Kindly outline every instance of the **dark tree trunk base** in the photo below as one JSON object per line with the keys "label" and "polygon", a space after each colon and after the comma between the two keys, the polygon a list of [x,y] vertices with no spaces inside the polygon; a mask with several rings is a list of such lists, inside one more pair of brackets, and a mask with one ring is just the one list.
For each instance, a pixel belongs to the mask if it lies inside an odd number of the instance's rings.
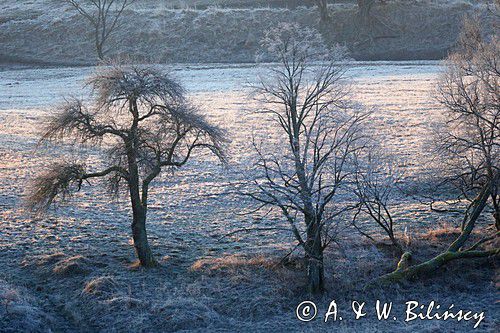
{"label": "dark tree trunk base", "polygon": [[314,258],[308,259],[308,289],[309,293],[314,294],[318,294],[324,292],[324,268],[322,259],[320,260]]}
{"label": "dark tree trunk base", "polygon": [[142,249],[140,253],[136,247],[136,253],[139,259],[139,262],[141,266],[147,268],[152,268],[157,267],[160,265],[159,264],[156,260],[151,252],[151,250],[147,251],[148,250],[144,251]]}
{"label": "dark tree trunk base", "polygon": [[157,267],[159,264],[155,259],[148,242],[146,230],[145,225],[145,218],[143,219],[139,219],[133,223],[132,228],[133,237],[135,250],[141,266],[146,268]]}

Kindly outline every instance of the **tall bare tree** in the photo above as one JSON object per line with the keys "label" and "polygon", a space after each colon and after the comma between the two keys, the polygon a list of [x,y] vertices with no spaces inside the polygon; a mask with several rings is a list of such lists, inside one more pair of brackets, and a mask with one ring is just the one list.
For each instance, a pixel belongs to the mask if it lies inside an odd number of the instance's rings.
{"label": "tall bare tree", "polygon": [[391,282],[428,275],[451,260],[496,256],[500,255],[500,249],[494,244],[489,248],[481,248],[488,242],[500,236],[499,230],[494,231],[472,244],[468,245],[470,237],[476,226],[478,220],[488,205],[493,207],[495,223],[498,228],[498,189],[500,185],[500,91],[499,87],[500,75],[499,63],[500,43],[498,36],[492,36],[491,42],[482,40],[477,20],[467,19],[460,37],[458,49],[449,56],[446,62],[446,69],[439,84],[440,101],[445,107],[446,122],[442,128],[443,133],[437,143],[450,176],[445,182],[456,182],[464,195],[471,198],[463,217],[461,233],[444,252],[429,260],[414,266],[409,266],[406,260],[412,256],[408,253],[404,254],[400,263],[395,271],[384,276],[377,281]]}
{"label": "tall bare tree", "polygon": [[105,47],[106,43],[110,37],[119,26],[120,17],[125,9],[132,4],[136,0],[63,0],[77,10],[79,14],[87,20],[92,26],[93,30],[95,46],[99,59],[103,60],[107,51]]}
{"label": "tall bare tree", "polygon": [[454,185],[460,192],[461,196],[467,199],[475,196],[478,190],[488,183],[492,183],[490,201],[497,230],[500,230],[500,190],[498,184],[492,182],[500,167],[500,120],[499,55],[499,39],[495,35],[490,43],[485,42],[481,36],[481,30],[477,20],[468,18],[465,22],[463,31],[459,39],[458,50],[448,57],[447,69],[439,85],[439,101],[446,107],[447,115],[446,129],[439,137],[441,155],[446,157],[445,162],[447,174],[446,182]]}
{"label": "tall bare tree", "polygon": [[[361,140],[360,123],[364,117],[355,106],[348,101],[348,91],[342,81],[344,69],[334,62],[323,58],[325,50],[320,48],[324,45],[318,33],[292,24],[282,24],[269,31],[263,41],[263,47],[279,61],[279,67],[270,71],[271,82],[262,81],[257,90],[259,99],[264,105],[261,111],[269,116],[280,136],[280,143],[265,152],[255,144],[259,156],[257,166],[262,173],[255,181],[254,191],[246,194],[261,203],[261,207],[269,207],[280,212],[289,225],[298,243],[304,250],[308,268],[308,288],[311,293],[322,292],[324,284],[323,252],[333,239],[331,232],[339,215],[347,209],[344,205],[337,205],[336,199],[341,186],[350,173],[347,166],[352,153],[360,148],[357,144]],[[311,62],[321,57],[325,62],[317,67],[312,66]]]}
{"label": "tall bare tree", "polygon": [[207,122],[184,97],[184,89],[168,75],[157,72],[150,68],[116,66],[96,73],[88,82],[92,89],[95,99],[93,104],[85,105],[81,100],[73,100],[65,104],[58,113],[53,116],[49,123],[42,140],[62,140],[66,138],[75,140],[80,143],[102,144],[109,156],[101,162],[106,166],[97,172],[98,165],[90,166],[77,163],[59,163],[54,165],[46,172],[35,178],[28,202],[32,210],[45,211],[58,196],[63,198],[72,192],[80,190],[81,186],[95,178],[107,178],[116,192],[122,184],[127,188],[130,196],[133,219],[131,226],[135,250],[142,266],[151,267],[157,264],[148,243],[146,228],[146,219],[148,207],[148,191],[153,180],[165,169],[174,170],[186,164],[196,149],[204,149],[210,151],[224,161],[222,145],[224,140],[221,130]]}

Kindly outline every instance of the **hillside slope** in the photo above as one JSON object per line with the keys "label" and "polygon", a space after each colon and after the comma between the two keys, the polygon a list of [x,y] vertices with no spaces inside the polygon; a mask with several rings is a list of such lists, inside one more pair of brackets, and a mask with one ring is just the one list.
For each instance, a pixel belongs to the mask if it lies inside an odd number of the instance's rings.
{"label": "hillside slope", "polygon": [[[211,7],[205,10],[185,9],[172,9],[160,1],[139,1],[137,5],[125,11],[123,17],[123,25],[108,43],[110,56],[126,56],[141,60],[163,63],[168,62],[252,62],[260,39],[265,31],[282,21],[297,22],[305,26],[319,27],[318,14],[315,8],[299,7],[295,9],[277,8],[234,9]],[[331,22],[321,28],[329,42],[345,43],[356,60],[438,59],[442,57],[455,42],[461,19],[465,13],[477,13],[491,31],[496,23],[492,7],[483,3],[460,1],[454,2],[412,1],[408,2],[389,2],[376,6],[369,22],[362,22],[357,14],[357,7],[352,4],[342,4],[331,6]],[[62,0],[18,1],[0,0],[0,61],[64,64],[93,64],[96,60],[91,31],[86,21],[71,8],[62,4]]]}

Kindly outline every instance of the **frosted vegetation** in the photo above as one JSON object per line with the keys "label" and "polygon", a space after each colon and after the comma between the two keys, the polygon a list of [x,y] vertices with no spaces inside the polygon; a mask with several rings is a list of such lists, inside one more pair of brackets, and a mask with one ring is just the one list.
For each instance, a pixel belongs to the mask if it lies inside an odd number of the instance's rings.
{"label": "frosted vegetation", "polygon": [[[155,66],[151,73],[169,72],[169,76],[187,87],[184,93],[206,121],[201,128],[224,128],[229,162],[223,166],[213,150],[200,151],[181,168],[157,174],[148,193],[148,239],[159,267],[148,269],[138,266],[130,234],[131,208],[126,190],[111,198],[105,184],[92,180],[92,187],[85,183],[69,202],[60,201],[44,215],[34,217],[24,205],[36,175],[43,174],[55,163],[74,162],[95,168],[105,167],[111,142],[107,140],[85,140],[81,146],[70,140],[45,144],[38,141],[46,126],[72,97],[81,99],[79,107],[97,101],[98,115],[109,121],[107,111],[117,111],[111,121],[124,120],[113,99],[121,94],[113,84],[97,87],[97,100],[84,81],[97,68],[5,68],[0,71],[0,152],[2,156],[0,189],[2,228],[0,237],[1,263],[0,280],[1,324],[13,331],[203,331],[325,331],[333,328],[319,320],[303,325],[294,318],[294,307],[310,295],[305,289],[310,262],[307,247],[297,247],[297,239],[280,210],[257,210],[255,199],[240,195],[253,183],[275,191],[275,182],[261,183],[261,150],[292,170],[298,161],[288,162],[297,138],[285,137],[269,116],[283,111],[271,108],[277,100],[256,98],[255,88],[260,83],[266,93],[272,92],[273,83],[286,92],[287,81],[274,81],[269,73],[280,74],[280,63],[256,65]],[[328,246],[323,255],[325,293],[317,299],[326,305],[332,298],[347,307],[350,299],[372,301],[383,298],[402,304],[408,299],[437,302],[486,311],[487,317],[480,329],[493,330],[497,325],[491,258],[449,264],[432,278],[364,290],[365,285],[395,268],[402,250],[411,250],[419,263],[443,252],[464,231],[460,227],[468,200],[445,202],[450,193],[433,196],[433,208],[439,208],[442,213],[431,212],[427,195],[441,169],[433,151],[435,144],[434,130],[449,117],[435,98],[437,83],[445,68],[438,62],[351,63],[337,60],[345,51],[337,48],[332,60],[319,57],[323,62],[305,62],[304,81],[313,82],[333,68],[342,68],[341,97],[332,106],[319,98],[311,110],[330,110],[363,113],[363,145],[370,153],[350,154],[349,163],[373,161],[373,167],[356,174],[367,181],[355,183],[356,178],[347,178],[359,196],[343,187],[335,196],[335,206],[352,206],[370,210],[367,200],[373,196],[371,184],[382,184],[383,202],[390,210],[397,246],[390,244],[386,234],[367,214],[360,214],[353,227],[351,214],[334,215],[328,222]],[[418,326],[397,322],[350,320],[334,324],[344,331],[388,330],[407,331],[470,331],[472,323],[418,322]],[[478,227],[469,235],[472,241],[480,240],[483,232],[493,225],[490,210],[475,222]],[[265,41],[267,58],[279,53],[296,56],[278,47],[272,32]],[[302,37],[317,46],[296,52],[313,50],[315,55],[325,54],[311,31],[305,29]],[[330,129],[349,123],[346,117],[325,119]],[[297,37],[294,26],[287,25],[277,31]],[[333,176],[326,174],[324,179],[309,178],[319,187]],[[387,153],[386,164],[377,164],[378,151]],[[473,59],[469,70],[485,63],[480,57]],[[104,78],[121,77],[123,73],[110,70]],[[155,125],[165,125],[164,119],[143,130],[150,135]],[[300,219],[301,207],[296,208],[295,218]],[[394,314],[403,318],[402,306]],[[149,164],[151,154],[142,152]],[[285,187],[294,183],[284,177]],[[277,97],[288,102],[286,93]],[[373,239],[359,235],[359,229]],[[325,201],[318,195],[316,205]],[[323,133],[316,128],[307,133]],[[170,99],[159,100],[178,105]],[[386,197],[384,186],[391,189]]]}
{"label": "frosted vegetation", "polygon": [[[282,22],[295,22],[310,28],[319,29],[319,12],[314,6],[293,8],[261,6],[257,8],[221,6],[175,6],[179,1],[150,0],[137,2],[124,10],[119,25],[108,39],[107,55],[111,57],[119,56],[157,63],[183,62],[188,63],[209,63],[218,62],[229,63],[254,62],[259,43],[265,32]],[[330,17],[326,37],[333,42],[346,45],[356,60],[382,60],[437,59],[444,57],[455,42],[459,31],[461,17],[466,13],[478,13],[486,28],[493,26],[496,17],[488,7],[494,1],[462,0],[418,1],[409,0],[399,1],[389,0],[373,8],[372,15],[380,22],[373,27],[360,26],[356,1],[349,1],[330,6]],[[94,64],[98,60],[92,24],[69,5],[60,0],[16,1],[0,0],[0,38],[2,45],[0,56],[1,60],[72,65],[81,64],[85,65]],[[204,1],[215,5],[219,1]]]}
{"label": "frosted vegetation", "polygon": [[[163,268],[154,272],[132,271],[126,267],[135,261],[130,239],[128,198],[110,201],[105,191],[87,186],[66,205],[61,206],[42,219],[34,219],[22,211],[22,196],[30,178],[52,162],[72,153],[72,147],[64,145],[43,152],[35,150],[41,125],[52,111],[50,106],[62,101],[62,97],[78,91],[93,68],[16,69],[1,71],[0,119],[2,166],[1,189],[2,234],[0,241],[2,256],[2,277],[15,285],[12,290],[19,292],[19,286],[26,286],[37,299],[29,313],[23,312],[24,322],[8,323],[26,329],[41,321],[41,327],[68,329],[150,330],[160,328],[170,331],[224,327],[250,331],[278,329],[292,331],[306,327],[298,326],[292,308],[304,298],[293,291],[300,288],[303,275],[294,269],[299,261],[284,268],[273,268],[290,249],[292,239],[288,230],[265,231],[258,233],[240,233],[221,239],[222,235],[242,228],[260,226],[277,227],[277,217],[241,216],[240,212],[252,207],[253,203],[236,197],[216,195],[227,190],[223,184],[239,180],[255,157],[251,142],[252,135],[269,139],[267,123],[250,111],[256,108],[249,100],[247,83],[256,83],[260,69],[253,66],[177,66],[165,68],[186,85],[189,94],[213,122],[227,129],[233,154],[230,167],[223,169],[212,159],[196,162],[177,173],[175,178],[163,177],[157,181],[153,193],[148,227],[152,245]],[[373,127],[388,148],[403,160],[408,177],[425,174],[432,160],[425,145],[432,131],[432,125],[439,115],[437,104],[432,99],[436,80],[442,69],[437,62],[365,63],[351,67],[346,74],[353,79],[354,97],[375,110],[372,116]],[[376,297],[402,301],[408,298],[436,300],[484,309],[493,314],[494,292],[482,276],[491,277],[491,272],[479,273],[481,264],[467,263],[454,264],[447,273],[429,282],[416,283],[411,289],[375,292]],[[341,293],[330,291],[326,297],[347,301],[352,298],[371,299],[359,289],[366,281],[392,269],[395,261],[383,250],[362,241],[363,246],[349,246],[348,250],[335,249],[326,256],[327,277]],[[447,244],[450,237],[441,230],[453,230],[461,217],[460,213],[434,214],[416,200],[406,198],[395,202],[396,233],[402,235],[406,226],[410,233],[432,231],[428,236],[433,242]],[[61,262],[79,254],[86,259],[73,259],[75,273],[65,278],[59,277]],[[480,281],[477,285],[465,286],[455,277],[465,270],[477,272],[467,277],[468,281]],[[448,330],[452,323],[428,323],[427,328]],[[90,162],[98,158],[99,151],[84,149]],[[352,322],[351,331],[363,330],[364,322]],[[380,329],[394,329],[382,322],[377,324]],[[401,326],[397,329],[415,331],[414,326]],[[488,319],[483,329],[496,325]],[[325,329],[321,324],[312,324],[315,330]],[[458,325],[455,329],[470,330],[467,326]],[[347,229],[340,239],[350,238]],[[35,312],[42,309],[42,317]]]}

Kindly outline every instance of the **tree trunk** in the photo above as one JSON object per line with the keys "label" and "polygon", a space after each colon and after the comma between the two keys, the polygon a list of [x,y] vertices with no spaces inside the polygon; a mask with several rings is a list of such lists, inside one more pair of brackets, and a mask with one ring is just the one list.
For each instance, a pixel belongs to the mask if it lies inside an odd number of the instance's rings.
{"label": "tree trunk", "polygon": [[324,272],[323,259],[322,254],[315,257],[308,256],[308,289],[311,294],[316,294],[321,293],[324,289]]}
{"label": "tree trunk", "polygon": [[327,0],[316,0],[316,2],[318,9],[320,13],[320,20],[322,24],[329,22],[330,18],[328,10],[328,7]]}
{"label": "tree trunk", "polygon": [[[464,251],[456,252],[446,251],[429,260],[417,265],[406,267],[398,265],[398,269],[379,278],[367,285],[367,288],[377,285],[388,285],[406,280],[410,280],[418,278],[429,277],[434,272],[446,264],[453,260],[459,259],[476,258],[486,257],[498,255],[500,252],[499,248],[494,250],[484,251]],[[410,258],[411,254],[407,251],[403,256],[400,262],[401,263],[405,256]]]}
{"label": "tree trunk", "polygon": [[448,251],[454,252],[459,251],[468,239],[474,228],[477,220],[483,211],[486,205],[492,189],[490,182],[483,187],[481,191],[471,203],[467,209],[465,214],[464,223],[464,227],[461,233],[457,239],[452,243],[448,249]]}
{"label": "tree trunk", "polygon": [[497,231],[500,231],[500,205],[497,194],[496,193],[492,193],[491,196],[493,204],[493,208],[494,210],[493,215],[495,222],[495,226]]}
{"label": "tree trunk", "polygon": [[158,266],[158,264],[154,257],[149,245],[147,237],[146,226],[145,227],[146,217],[145,213],[138,213],[134,215],[132,226],[132,231],[135,250],[138,258],[142,267],[154,267]]}
{"label": "tree trunk", "polygon": [[307,243],[306,256],[308,268],[308,289],[311,294],[316,294],[321,293],[324,289],[324,276],[323,253],[323,247],[322,247],[320,234],[317,226],[313,225],[308,228],[308,236]]}
{"label": "tree trunk", "polygon": [[96,49],[99,60],[104,60],[104,54],[102,45],[100,43],[96,42]]}
{"label": "tree trunk", "polygon": [[139,172],[137,162],[137,134],[138,114],[136,100],[129,100],[129,106],[134,118],[134,122],[132,128],[132,132],[131,141],[127,142],[127,152],[129,171],[129,177],[128,181],[133,215],[132,232],[135,250],[140,263],[144,267],[154,267],[158,265],[149,246],[146,231],[146,226],[147,204],[142,202],[139,187]]}
{"label": "tree trunk", "polygon": [[398,255],[400,256],[404,254],[404,250],[403,246],[399,243],[394,234],[393,228],[391,224],[386,230],[392,244],[396,249],[398,251]]}
{"label": "tree trunk", "polygon": [[94,41],[97,54],[98,57],[100,61],[104,60],[103,43],[100,38],[100,26],[98,25],[94,25]]}

